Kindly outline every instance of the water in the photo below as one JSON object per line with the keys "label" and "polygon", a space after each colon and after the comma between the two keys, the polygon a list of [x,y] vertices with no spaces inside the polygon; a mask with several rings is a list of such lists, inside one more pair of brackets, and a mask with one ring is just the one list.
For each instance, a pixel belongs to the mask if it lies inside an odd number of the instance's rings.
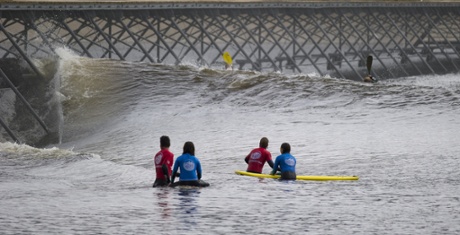
{"label": "water", "polygon": [[[460,74],[401,78],[370,84],[313,75],[284,75],[280,73],[259,73],[248,71],[229,71],[198,68],[192,65],[175,66],[80,58],[63,53],[59,66],[60,92],[63,115],[62,143],[42,148],[0,142],[0,234],[460,234],[460,185],[458,132],[460,128]],[[269,150],[275,158],[282,142],[289,142],[297,162],[297,173],[301,175],[359,175],[359,181],[327,182],[302,181],[288,182],[239,176],[233,171],[246,169],[244,158],[263,136],[270,138]],[[178,157],[185,141],[193,141],[203,168],[203,179],[212,185],[206,189],[150,188],[154,180],[153,156],[159,149],[160,135],[169,135],[172,142],[171,151]],[[269,172],[269,166],[264,166],[264,173]]]}

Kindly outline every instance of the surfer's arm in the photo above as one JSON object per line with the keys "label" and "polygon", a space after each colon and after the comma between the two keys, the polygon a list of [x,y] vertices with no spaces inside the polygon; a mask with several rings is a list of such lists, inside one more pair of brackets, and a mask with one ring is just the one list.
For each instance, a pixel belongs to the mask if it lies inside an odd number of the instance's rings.
{"label": "surfer's arm", "polygon": [[179,164],[177,161],[177,158],[176,161],[175,161],[171,177],[171,184],[174,183],[175,177],[176,176]]}
{"label": "surfer's arm", "polygon": [[270,174],[272,175],[276,174],[277,170],[278,170],[278,166],[279,162],[275,161],[275,163],[272,162],[274,161],[270,160],[268,162],[269,164],[272,168],[272,170]]}
{"label": "surfer's arm", "polygon": [[198,180],[200,180],[202,176],[202,172],[201,165],[199,161],[197,161],[197,168],[196,168]]}
{"label": "surfer's arm", "polygon": [[273,160],[269,160],[267,161],[269,166],[274,170],[275,170],[275,167],[276,167],[277,172],[278,171],[281,171],[281,168],[278,167],[280,166],[274,166],[276,165],[276,161],[274,165]]}
{"label": "surfer's arm", "polygon": [[269,165],[273,170],[272,173],[274,171],[273,175],[274,174],[276,173],[276,170],[280,171],[282,170],[278,167],[277,166],[275,171],[275,165],[272,160],[268,160],[267,162]]}
{"label": "surfer's arm", "polygon": [[268,160],[267,162],[272,169],[274,165],[274,164],[272,160]]}
{"label": "surfer's arm", "polygon": [[168,169],[166,164],[163,164],[162,167],[163,174],[165,177],[168,183],[170,182],[169,173]]}
{"label": "surfer's arm", "polygon": [[249,164],[249,155],[247,155],[244,160],[245,160],[246,163]]}

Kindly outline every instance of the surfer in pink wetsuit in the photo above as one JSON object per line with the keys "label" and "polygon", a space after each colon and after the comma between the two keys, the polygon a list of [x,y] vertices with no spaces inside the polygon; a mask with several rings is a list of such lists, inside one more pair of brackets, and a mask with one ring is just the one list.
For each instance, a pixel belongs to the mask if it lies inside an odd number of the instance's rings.
{"label": "surfer in pink wetsuit", "polygon": [[167,186],[171,182],[170,177],[172,170],[171,170],[174,159],[174,154],[169,151],[170,144],[170,140],[168,136],[161,136],[160,139],[160,146],[161,150],[156,154],[154,158],[156,173],[156,179],[153,185],[153,187],[163,186]]}
{"label": "surfer in pink wetsuit", "polygon": [[266,161],[269,165],[272,169],[273,167],[273,161],[271,155],[271,153],[267,150],[266,149],[268,146],[269,141],[268,138],[264,137],[260,140],[259,144],[259,148],[254,149],[245,157],[245,161],[248,165],[247,172],[258,173],[262,173],[263,167]]}

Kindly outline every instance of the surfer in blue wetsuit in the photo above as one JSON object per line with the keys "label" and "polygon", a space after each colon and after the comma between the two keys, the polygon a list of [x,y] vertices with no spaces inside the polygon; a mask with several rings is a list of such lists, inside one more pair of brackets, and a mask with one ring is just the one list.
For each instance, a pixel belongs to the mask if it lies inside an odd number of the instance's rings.
{"label": "surfer in blue wetsuit", "polygon": [[276,157],[275,161],[271,175],[275,175],[279,166],[281,173],[281,178],[279,179],[286,180],[296,180],[296,173],[295,171],[296,161],[295,157],[290,154],[291,146],[287,143],[283,143],[280,148],[281,155],[280,155]]}
{"label": "surfer in blue wetsuit", "polygon": [[[201,164],[197,157],[195,157],[195,148],[193,142],[185,142],[183,149],[183,154],[177,158],[174,164],[171,181],[171,186],[174,187],[179,185],[192,186],[204,187],[209,186],[209,183],[205,182],[201,180],[202,172]],[[180,170],[179,182],[174,183],[175,176],[178,170]]]}

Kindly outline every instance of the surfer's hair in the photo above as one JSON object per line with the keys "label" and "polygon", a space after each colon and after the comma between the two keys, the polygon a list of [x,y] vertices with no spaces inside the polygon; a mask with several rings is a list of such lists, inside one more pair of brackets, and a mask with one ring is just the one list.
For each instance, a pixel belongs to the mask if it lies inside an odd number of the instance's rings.
{"label": "surfer's hair", "polygon": [[262,138],[261,139],[259,143],[259,147],[263,148],[267,148],[268,146],[269,141],[268,138],[264,137]]}
{"label": "surfer's hair", "polygon": [[185,143],[183,149],[183,154],[186,154],[187,153],[194,156],[195,154],[195,148],[193,143],[189,141],[188,141],[186,142]]}
{"label": "surfer's hair", "polygon": [[283,154],[286,153],[290,153],[291,147],[289,144],[290,143],[283,143],[281,146],[281,151]]}
{"label": "surfer's hair", "polygon": [[160,147],[164,147],[169,148],[170,146],[170,138],[167,136],[161,136],[160,139]]}

